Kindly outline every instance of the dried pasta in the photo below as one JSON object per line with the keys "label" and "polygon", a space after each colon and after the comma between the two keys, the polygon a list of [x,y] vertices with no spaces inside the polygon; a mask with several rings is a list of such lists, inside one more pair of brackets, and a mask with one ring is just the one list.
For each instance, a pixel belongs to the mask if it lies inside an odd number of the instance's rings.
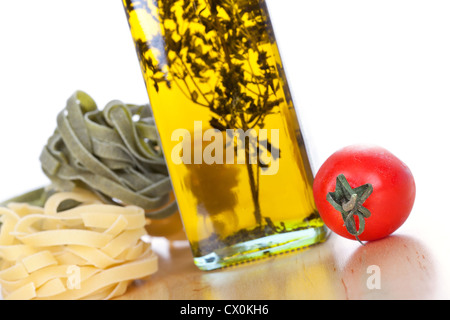
{"label": "dried pasta", "polygon": [[[25,203],[9,203],[6,207],[0,208],[1,225],[0,234],[0,282],[4,299],[52,299],[63,300],[86,299],[111,299],[124,293],[132,281],[149,277],[157,271],[158,256],[152,251],[150,243],[142,237],[146,235],[145,226],[148,222],[142,208],[135,206],[123,207],[104,203],[94,194],[85,190],[77,189],[71,192],[58,192],[49,197],[42,208]],[[79,204],[62,212],[58,209],[67,200],[74,200]]]}
{"label": "dried pasta", "polygon": [[81,91],[76,91],[68,100],[66,106],[57,116],[57,128],[43,149],[40,158],[43,171],[52,182],[52,187],[59,191],[70,191],[77,187],[88,189],[97,194],[103,201],[113,204],[132,204],[144,208],[147,216],[152,219],[165,218],[177,212],[177,204],[172,194],[172,188],[165,161],[160,147],[158,134],[149,105],[139,105],[125,104],[117,100],[110,101],[103,110],[98,110],[95,102],[89,95]]}

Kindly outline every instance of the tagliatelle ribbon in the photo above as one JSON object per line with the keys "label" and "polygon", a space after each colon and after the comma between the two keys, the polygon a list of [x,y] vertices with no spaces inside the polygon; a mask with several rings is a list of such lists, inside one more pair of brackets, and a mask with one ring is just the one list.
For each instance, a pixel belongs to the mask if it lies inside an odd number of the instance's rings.
{"label": "tagliatelle ribbon", "polygon": [[77,91],[68,99],[66,108],[57,115],[57,128],[40,155],[42,169],[52,182],[52,186],[58,191],[69,191],[77,187],[87,188],[94,192],[106,202],[114,204],[135,205],[145,209],[147,216],[154,219],[167,217],[177,211],[177,205],[172,196],[171,183],[160,145],[157,131],[149,106],[125,104],[116,100],[109,102],[102,111],[98,110],[95,101],[83,91]]}
{"label": "tagliatelle ribbon", "polygon": [[[145,227],[148,222],[143,209],[136,206],[121,206],[105,204],[91,192],[76,189],[75,192],[54,193],[46,202],[43,208],[23,203],[10,203],[6,208],[0,208],[0,217],[2,224],[0,231],[0,283],[4,299],[110,299],[124,293],[132,281],[148,277],[157,271],[157,256],[151,251],[150,243],[142,241],[142,236],[146,235]],[[68,200],[75,200],[79,202],[78,206],[62,211],[57,211],[61,204]]]}

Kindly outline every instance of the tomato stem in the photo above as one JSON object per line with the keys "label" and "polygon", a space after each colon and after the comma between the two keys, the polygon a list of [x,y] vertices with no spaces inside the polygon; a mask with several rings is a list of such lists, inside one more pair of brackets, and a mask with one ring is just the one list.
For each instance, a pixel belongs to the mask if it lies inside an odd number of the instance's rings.
{"label": "tomato stem", "polygon": [[347,202],[345,202],[342,204],[342,208],[345,210],[343,211],[350,212],[355,207],[357,198],[357,194],[352,194],[350,200]]}
{"label": "tomato stem", "polygon": [[[373,192],[373,186],[369,183],[363,185],[356,188],[352,188],[343,174],[340,174],[336,179],[336,187],[334,192],[329,192],[327,195],[327,200],[335,209],[341,213],[344,223],[344,225],[349,233],[354,236],[362,244],[358,236],[364,232],[365,226],[365,219],[370,217],[371,214],[369,210],[362,205]],[[358,217],[358,229],[356,226],[356,221],[355,216]]]}

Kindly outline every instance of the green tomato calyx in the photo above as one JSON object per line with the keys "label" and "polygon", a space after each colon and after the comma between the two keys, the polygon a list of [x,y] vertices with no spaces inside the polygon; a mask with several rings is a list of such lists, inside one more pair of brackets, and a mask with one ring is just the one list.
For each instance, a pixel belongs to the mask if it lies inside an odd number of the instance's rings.
{"label": "green tomato calyx", "polygon": [[[336,179],[336,187],[334,192],[329,192],[327,195],[327,200],[335,209],[341,213],[344,223],[344,225],[349,233],[354,236],[362,244],[358,236],[362,234],[365,228],[365,219],[370,217],[371,213],[368,209],[363,206],[363,204],[371,194],[373,191],[373,186],[368,183],[356,188],[352,188],[343,174],[340,174]],[[359,227],[356,227],[355,215],[358,217]]]}

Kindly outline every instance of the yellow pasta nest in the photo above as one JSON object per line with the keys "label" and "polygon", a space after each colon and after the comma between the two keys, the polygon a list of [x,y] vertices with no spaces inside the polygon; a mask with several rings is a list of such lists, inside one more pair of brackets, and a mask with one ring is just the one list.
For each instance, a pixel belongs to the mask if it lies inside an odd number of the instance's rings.
{"label": "yellow pasta nest", "polygon": [[[73,192],[63,192],[52,195],[46,202],[43,208],[21,203],[11,203],[5,208],[0,208],[1,223],[0,240],[0,282],[4,299],[54,299],[63,300],[86,299],[110,299],[123,294],[133,280],[146,278],[157,271],[157,256],[151,249],[149,242],[143,241],[143,236],[147,235],[145,228],[146,222],[144,209],[134,206],[121,207],[102,203],[95,195],[83,190],[77,190]],[[75,200],[81,204],[71,209],[61,211],[57,210],[67,200]]]}

